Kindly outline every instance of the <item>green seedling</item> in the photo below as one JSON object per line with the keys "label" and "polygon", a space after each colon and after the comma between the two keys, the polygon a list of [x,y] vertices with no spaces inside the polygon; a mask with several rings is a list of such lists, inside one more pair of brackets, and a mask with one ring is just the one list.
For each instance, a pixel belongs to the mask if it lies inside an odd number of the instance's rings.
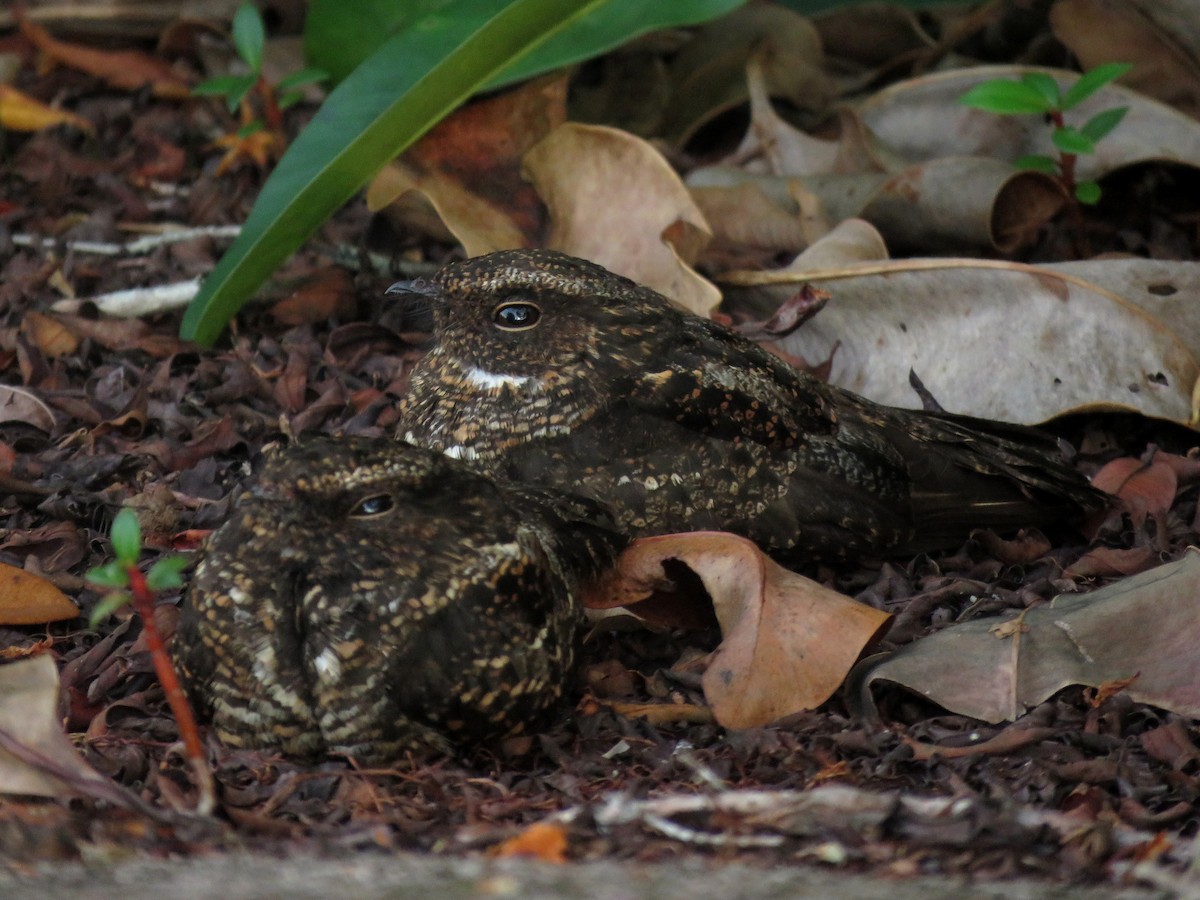
{"label": "green seedling", "polygon": [[199,795],[197,811],[205,815],[211,812],[214,802],[213,778],[206,759],[194,716],[153,616],[156,594],[162,591],[182,587],[181,573],[188,561],[184,556],[169,556],[156,561],[145,574],[137,565],[142,549],[142,536],[136,514],[126,507],[118,513],[112,525],[110,536],[115,560],[90,570],[84,576],[91,583],[109,591],[90,615],[91,627],[126,604],[131,603],[142,622],[144,633],[158,679],[177,723],[186,755],[196,777]]}
{"label": "green seedling", "polygon": [[1041,114],[1052,127],[1051,140],[1059,154],[1059,158],[1043,155],[1031,155],[1020,158],[1014,164],[1017,168],[1040,171],[1055,176],[1080,203],[1096,204],[1102,191],[1094,180],[1077,181],[1075,173],[1078,156],[1095,152],[1096,145],[1119,125],[1128,111],[1128,106],[1103,110],[1078,127],[1066,124],[1064,114],[1127,72],[1132,66],[1122,63],[1111,63],[1096,67],[1083,75],[1063,93],[1055,77],[1043,72],[1029,72],[1016,79],[995,79],[978,84],[959,99],[964,105],[1001,115]]}
{"label": "green seedling", "polygon": [[[320,69],[306,68],[282,79],[276,84],[269,83],[262,74],[265,43],[265,28],[260,12],[253,3],[245,2],[238,8],[232,21],[232,38],[237,54],[248,70],[245,74],[220,76],[201,83],[192,90],[194,95],[224,97],[230,113],[240,114],[242,125],[234,134],[217,143],[243,155],[249,155],[262,165],[266,164],[267,147],[261,140],[250,141],[254,135],[265,132],[271,139],[270,143],[282,143],[282,111],[302,99],[304,86],[325,81],[328,76]],[[251,142],[244,147],[237,142]]]}

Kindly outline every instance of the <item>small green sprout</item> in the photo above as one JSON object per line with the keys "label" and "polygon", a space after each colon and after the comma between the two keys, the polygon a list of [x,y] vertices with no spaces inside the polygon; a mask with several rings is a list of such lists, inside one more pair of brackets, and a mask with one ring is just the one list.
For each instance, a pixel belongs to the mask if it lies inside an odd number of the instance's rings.
{"label": "small green sprout", "polygon": [[1060,155],[1058,159],[1043,155],[1026,156],[1014,162],[1018,168],[1040,171],[1055,176],[1080,203],[1096,204],[1102,190],[1094,180],[1076,182],[1075,169],[1078,156],[1095,152],[1096,144],[1114,130],[1128,112],[1128,106],[1102,110],[1079,127],[1066,125],[1064,114],[1127,72],[1132,66],[1122,63],[1111,63],[1096,67],[1083,75],[1063,93],[1055,77],[1043,72],[1028,72],[1016,80],[996,79],[980,83],[960,98],[961,104],[1000,115],[1042,114],[1052,126],[1051,140]]}
{"label": "small green sprout", "polygon": [[88,581],[110,591],[93,610],[90,617],[92,627],[126,603],[131,603],[142,622],[143,631],[157,677],[177,723],[188,761],[195,775],[198,792],[196,811],[202,815],[210,815],[216,800],[212,773],[207,763],[193,711],[182,688],[163,639],[155,623],[153,614],[156,594],[167,589],[182,587],[181,571],[189,562],[184,556],[169,556],[156,561],[144,575],[137,564],[142,550],[141,529],[134,511],[125,507],[115,517],[109,534],[116,560],[90,570],[85,575]]}
{"label": "small green sprout", "polygon": [[[327,80],[327,74],[319,69],[307,68],[291,74],[272,86],[262,75],[265,44],[265,28],[260,12],[253,3],[245,2],[237,9],[232,22],[232,38],[237,53],[248,69],[247,74],[219,76],[203,82],[193,89],[193,95],[225,97],[230,113],[240,113],[242,124],[232,137],[232,141],[244,141],[265,130],[274,136],[282,133],[282,111],[303,98],[302,87]],[[255,149],[243,152],[265,163],[266,150]],[[256,115],[252,105],[252,96],[257,96],[260,115]]]}
{"label": "small green sprout", "polygon": [[90,583],[110,590],[91,612],[89,623],[93,628],[101,621],[131,600],[131,591],[139,588],[138,579],[142,580],[146,589],[152,594],[184,586],[181,573],[188,563],[188,558],[181,556],[169,556],[156,561],[143,577],[137,567],[137,561],[141,554],[142,542],[140,527],[135,513],[130,508],[123,508],[114,519],[110,534],[115,559],[107,564],[89,570],[85,577]]}

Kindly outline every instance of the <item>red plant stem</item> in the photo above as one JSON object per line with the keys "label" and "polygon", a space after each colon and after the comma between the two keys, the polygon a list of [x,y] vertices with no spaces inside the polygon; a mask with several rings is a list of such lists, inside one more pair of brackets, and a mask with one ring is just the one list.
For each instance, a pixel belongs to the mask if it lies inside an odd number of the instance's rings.
{"label": "red plant stem", "polygon": [[[1076,185],[1075,172],[1077,160],[1077,154],[1060,152],[1060,180],[1073,197]],[[1054,110],[1047,113],[1056,130],[1065,127],[1065,120],[1061,110]]]}
{"label": "red plant stem", "polygon": [[260,75],[255,85],[255,89],[259,95],[262,107],[264,121],[268,129],[273,132],[279,132],[282,128],[282,112],[279,106],[275,91],[271,85]]}
{"label": "red plant stem", "polygon": [[188,759],[199,782],[200,796],[199,811],[205,814],[211,811],[213,799],[212,775],[207,763],[194,714],[181,685],[165,645],[154,621],[154,605],[155,595],[146,582],[145,576],[135,564],[127,567],[133,607],[142,620],[147,643],[158,679],[164,691],[169,706],[175,718]]}

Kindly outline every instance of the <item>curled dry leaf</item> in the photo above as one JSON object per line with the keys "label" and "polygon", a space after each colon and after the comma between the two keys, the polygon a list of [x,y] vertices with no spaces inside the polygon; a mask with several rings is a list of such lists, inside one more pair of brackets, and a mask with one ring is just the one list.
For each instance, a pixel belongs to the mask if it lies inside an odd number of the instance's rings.
{"label": "curled dry leaf", "polygon": [[525,171],[548,209],[551,222],[545,246],[596,262],[611,270],[649,286],[693,312],[706,316],[720,301],[720,291],[691,268],[712,235],[707,222],[681,180],[661,154],[646,141],[616,129],[568,123],[558,128],[525,155]]}
{"label": "curled dry leaf", "polygon": [[1018,622],[1021,627],[997,631],[998,618],[991,617],[951,626],[885,657],[865,661],[851,676],[851,691],[863,711],[874,712],[871,689],[886,681],[904,686],[953,712],[994,723],[1017,718],[1058,691],[1072,685],[1100,686],[1132,678],[1126,691],[1133,699],[1193,718],[1200,716],[1200,551],[1191,548],[1181,560],[1151,569],[1088,594],[1059,595],[1049,605],[1028,609],[1000,624]]}
{"label": "curled dry leaf", "polygon": [[0,563],[0,625],[31,625],[76,618],[80,614],[77,605],[55,586],[45,579],[8,564]]}
{"label": "curled dry leaf", "polygon": [[55,421],[51,409],[33,392],[21,387],[0,384],[0,422],[23,422],[48,433],[53,432]]}
{"label": "curled dry leaf", "polygon": [[682,564],[699,578],[712,603],[723,637],[702,678],[704,693],[719,724],[732,728],[757,727],[797,712],[814,708],[832,696],[865,647],[878,637],[892,616],[855,601],[777,565],[748,540],[721,532],[699,532],[638,539],[621,555],[614,573],[585,600],[587,607],[629,606],[654,597],[656,592],[676,593],[680,584],[668,574],[672,565]]}

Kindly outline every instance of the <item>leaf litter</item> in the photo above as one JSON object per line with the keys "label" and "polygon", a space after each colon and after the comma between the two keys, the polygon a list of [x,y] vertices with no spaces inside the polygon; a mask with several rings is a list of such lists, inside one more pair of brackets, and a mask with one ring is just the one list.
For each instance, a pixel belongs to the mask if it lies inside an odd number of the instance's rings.
{"label": "leaf litter", "polygon": [[[1101,412],[1055,423],[1081,449],[1080,466],[1111,481],[1123,505],[1090,527],[1090,544],[1066,536],[978,534],[944,554],[808,571],[814,596],[856,599],[865,625],[830,646],[829,683],[800,704],[787,688],[813,671],[779,666],[754,717],[753,691],[721,698],[707,672],[736,672],[729,683],[751,683],[773,667],[728,662],[738,643],[784,657],[774,624],[735,633],[781,604],[775,583],[721,574],[733,565],[771,573],[773,563],[684,537],[666,553],[639,547],[644,577],[673,581],[697,628],[670,622],[629,630],[627,617],[602,620],[587,639],[577,706],[528,741],[474,760],[367,770],[343,759],[312,770],[260,753],[210,747],[219,788],[220,816],[203,827],[172,812],[194,803],[195,791],[136,619],[118,616],[91,632],[78,621],[0,626],[5,676],[37,675],[37,691],[6,690],[0,716],[15,716],[0,779],[34,778],[51,798],[78,792],[73,804],[6,798],[0,852],[25,860],[208,851],[230,838],[294,852],[318,840],[342,848],[480,849],[577,859],[601,856],[651,860],[690,850],[773,864],[807,859],[897,876],[931,870],[993,876],[1025,872],[1060,879],[1153,877],[1155,861],[1186,862],[1200,802],[1198,734],[1186,683],[1154,681],[1156,663],[1186,658],[1188,630],[1159,615],[1164,594],[1111,574],[1143,570],[1151,581],[1193,566],[1184,549],[1198,538],[1194,435],[1165,422]],[[185,281],[210,269],[221,246],[208,236],[112,262],[84,251],[85,242],[126,244],[129,234],[164,221],[216,227],[241,221],[262,176],[243,170],[220,177],[196,154],[196,137],[228,129],[219,108],[103,89],[75,72],[21,75],[32,96],[79,100],[89,122],[133,122],[133,140],[104,154],[60,128],[15,140],[3,190],[15,227],[62,243],[15,246],[1,288],[0,346],[10,415],[0,421],[0,480],[5,526],[0,561],[66,591],[85,612],[98,600],[80,574],[107,558],[106,527],[122,504],[137,507],[153,555],[194,541],[228,515],[232,498],[270,443],[317,432],[387,436],[410,368],[429,342],[401,310],[381,306],[382,289],[399,274],[422,275],[452,250],[393,223],[381,242],[361,206],[348,207],[263,291],[269,306],[245,312],[223,348],[204,352],[176,341],[177,312],[120,324],[86,304],[54,313],[56,300]],[[765,263],[772,253],[707,243],[704,225],[648,143],[576,123],[543,149],[550,172],[589,157],[588,197],[603,199],[611,174],[636,159],[661,172],[666,215],[639,220],[609,214],[607,230],[581,233],[594,243],[624,228],[646,244],[674,237],[679,255],[713,273],[709,251]],[[967,677],[982,648],[1024,666],[1042,629],[1066,619],[1064,604],[1112,650],[1136,622],[1143,656],[1028,692],[987,672]],[[873,718],[852,713],[854,698],[828,695],[889,615],[893,623],[873,647],[900,662],[974,627],[980,642],[934,677],[966,699],[973,716],[929,701],[927,676],[909,692],[873,680]],[[690,72],[682,55],[674,82],[717,76],[736,86],[719,108],[681,107],[674,126],[679,145],[694,144],[751,91],[738,74]],[[832,84],[810,72],[769,74],[772,96],[829,97]],[[830,220],[833,235],[854,236],[852,257],[878,258],[879,232]],[[401,271],[360,272],[356,261],[380,250],[401,261]],[[788,257],[819,236],[811,208],[785,248]],[[820,283],[834,299],[793,335],[825,322],[844,300],[840,285]],[[178,596],[167,595],[154,616],[161,631],[171,632]],[[836,370],[842,351],[835,341],[811,356]],[[1040,224],[1031,255],[1051,246],[1054,225]],[[507,160],[517,172],[550,129]],[[562,223],[588,221],[588,208],[558,208]],[[921,348],[947,354],[954,340],[929,336]],[[985,721],[998,696],[1011,723]],[[974,361],[995,385],[1003,365]],[[1178,395],[1190,389],[1188,364],[1179,363]],[[667,260],[665,289],[687,270]],[[554,226],[525,210],[543,240]],[[780,293],[784,302],[802,292],[803,275]],[[1180,274],[1161,261],[1154,286]],[[1187,422],[1187,409],[1172,407],[1161,419]],[[918,371],[940,402],[946,387]],[[149,185],[147,177],[176,179],[168,191]],[[741,589],[728,596],[713,586],[729,580]],[[806,27],[778,30],[808,42]],[[852,146],[834,159],[862,158]]]}

